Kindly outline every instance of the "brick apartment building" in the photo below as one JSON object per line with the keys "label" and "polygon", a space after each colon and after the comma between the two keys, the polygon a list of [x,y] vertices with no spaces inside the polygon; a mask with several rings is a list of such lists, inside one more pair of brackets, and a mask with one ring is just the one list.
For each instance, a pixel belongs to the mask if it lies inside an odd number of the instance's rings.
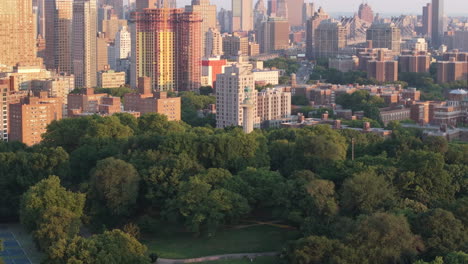
{"label": "brick apartment building", "polygon": [[138,93],[133,93],[127,94],[123,97],[125,101],[124,106],[125,111],[131,111],[140,112],[141,114],[152,113],[157,113],[162,114],[167,116],[169,121],[177,121],[181,120],[181,97],[167,97],[167,92],[157,92],[153,93],[151,86],[151,78],[147,77],[140,77],[138,81]]}
{"label": "brick apartment building", "polygon": [[9,109],[9,122],[10,126],[9,131],[9,141],[20,141],[29,146],[42,142],[42,134],[46,132],[46,126],[55,120],[60,120],[62,117],[62,98],[49,98],[47,92],[38,92],[35,97],[29,96],[21,99],[19,103],[10,104]]}

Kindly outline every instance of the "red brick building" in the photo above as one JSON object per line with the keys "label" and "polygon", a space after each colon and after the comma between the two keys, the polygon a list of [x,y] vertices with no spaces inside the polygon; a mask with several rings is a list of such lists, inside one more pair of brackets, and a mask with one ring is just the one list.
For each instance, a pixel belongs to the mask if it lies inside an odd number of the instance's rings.
{"label": "red brick building", "polygon": [[29,146],[42,142],[42,134],[46,132],[46,127],[54,120],[60,120],[62,117],[62,98],[49,98],[46,92],[39,92],[37,97],[33,97],[29,96],[21,99],[19,103],[10,104],[9,119],[10,128],[9,129],[9,141],[20,141]]}
{"label": "red brick building", "polygon": [[407,51],[403,51],[401,56],[399,58],[399,63],[400,71],[403,72],[425,73],[429,72],[430,65],[431,61],[431,55],[424,51],[417,52]]}
{"label": "red brick building", "polygon": [[177,121],[181,120],[181,97],[174,97],[168,98],[166,92],[157,92],[153,93],[151,87],[151,79],[148,77],[140,77],[138,83],[138,93],[125,94],[124,99],[124,107],[125,111],[131,111],[140,112],[141,114],[152,113],[157,113],[162,114],[167,116],[169,121]]}

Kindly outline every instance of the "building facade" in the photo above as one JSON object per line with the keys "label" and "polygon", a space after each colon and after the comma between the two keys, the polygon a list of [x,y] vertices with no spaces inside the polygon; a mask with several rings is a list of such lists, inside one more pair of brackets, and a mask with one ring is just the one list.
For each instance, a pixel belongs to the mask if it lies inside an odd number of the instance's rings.
{"label": "building facade", "polygon": [[283,50],[288,49],[289,45],[289,30],[290,32],[289,24],[287,20],[283,18],[270,17],[267,21],[264,21],[258,35],[261,53],[270,53],[274,51]]}
{"label": "building facade", "polygon": [[249,31],[253,30],[253,5],[252,0],[232,0],[232,29],[230,29],[234,32],[239,31]]}
{"label": "building facade", "polygon": [[45,0],[45,16],[44,20],[45,24],[45,39],[46,43],[45,52],[45,59],[44,61],[48,69],[53,69],[70,74],[72,73],[72,38],[73,4],[73,0]]}
{"label": "building facade", "polygon": [[125,94],[124,99],[125,100],[124,107],[124,111],[139,112],[142,114],[151,113],[158,113],[167,116],[169,121],[177,121],[181,120],[181,97],[167,97],[167,92],[157,92],[153,93],[152,85],[150,78],[146,77],[140,77],[138,83],[138,93]]}
{"label": "building facade", "polygon": [[132,52],[132,86],[136,88],[138,77],[150,77],[153,83],[153,88],[157,91],[187,91],[196,90],[200,87],[201,81],[201,60],[202,56],[201,52],[201,28],[202,18],[196,13],[186,12],[182,9],[147,9],[142,12],[137,12],[133,13]]}
{"label": "building facade", "polygon": [[40,92],[37,97],[33,97],[29,96],[23,99],[18,103],[10,104],[9,109],[9,141],[19,141],[29,146],[42,142],[42,134],[46,132],[47,125],[48,125],[53,121],[62,119],[62,98],[50,98],[47,96],[47,92]]}
{"label": "building facade", "polygon": [[[216,122],[217,128],[223,128],[231,126],[244,126],[244,119],[243,104],[244,100],[249,99],[250,104],[254,106],[245,108],[251,111],[249,117],[256,117],[256,99],[257,99],[255,87],[254,76],[248,67],[242,64],[236,64],[225,68],[225,74],[217,74],[216,91]],[[248,125],[250,126],[254,124],[256,120],[248,120],[253,123]]]}
{"label": "building facade", "polygon": [[75,85],[78,87],[95,87],[97,83],[97,17],[96,0],[77,0],[73,2],[73,47],[72,54],[73,70],[75,77]]}
{"label": "building facade", "polygon": [[315,32],[314,58],[326,58],[335,57],[340,54],[343,48],[347,46],[346,30],[340,22],[330,21],[322,21],[318,27]]}
{"label": "building facade", "polygon": [[395,24],[391,23],[375,23],[367,30],[366,37],[367,41],[372,41],[373,48],[386,48],[390,50],[396,54],[399,54],[401,49],[401,30]]}
{"label": "building facade", "polygon": [[10,69],[18,64],[25,65],[41,65],[41,60],[36,57],[36,37],[34,32],[36,32],[34,18],[33,20],[32,0],[2,0],[0,3],[0,27],[0,71],[3,69]]}
{"label": "building facade", "polygon": [[203,56],[211,56],[206,53],[206,48],[207,42],[207,33],[209,29],[213,29],[217,28],[216,11],[216,5],[210,4],[210,0],[192,0],[192,4],[185,7],[186,11],[190,12],[194,12],[200,14],[202,21],[201,26],[201,30],[200,34],[202,39],[201,46]]}

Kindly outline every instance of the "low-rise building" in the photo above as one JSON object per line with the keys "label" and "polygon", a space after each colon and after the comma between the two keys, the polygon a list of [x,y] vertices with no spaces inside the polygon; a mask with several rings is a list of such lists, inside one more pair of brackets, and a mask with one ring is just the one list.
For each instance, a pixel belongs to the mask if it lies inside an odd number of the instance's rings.
{"label": "low-rise building", "polygon": [[167,92],[153,92],[151,86],[151,78],[147,77],[140,77],[138,81],[138,92],[134,93],[126,94],[124,97],[124,110],[129,111],[138,112],[142,114],[151,113],[158,113],[164,115],[166,115],[169,121],[177,121],[181,120],[181,97],[167,97]]}
{"label": "low-rise building", "polygon": [[254,69],[255,70],[252,70],[254,76],[254,80],[256,84],[263,85],[269,85],[267,84],[274,85],[278,85],[279,83],[279,70],[270,70],[266,69],[262,70],[258,70]]}
{"label": "low-rise building", "polygon": [[126,83],[126,76],[125,72],[116,72],[112,70],[107,70],[109,71],[102,71],[98,73],[98,86],[102,88],[117,88],[125,85]]}

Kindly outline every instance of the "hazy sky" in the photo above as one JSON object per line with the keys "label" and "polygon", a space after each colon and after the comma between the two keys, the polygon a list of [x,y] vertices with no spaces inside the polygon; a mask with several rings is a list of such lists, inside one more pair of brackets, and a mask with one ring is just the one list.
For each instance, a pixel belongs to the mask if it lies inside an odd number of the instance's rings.
{"label": "hazy sky", "polygon": [[[359,6],[363,1],[368,3],[374,8],[374,12],[383,13],[410,13],[417,14],[422,13],[422,6],[431,1],[432,0],[358,0],[315,0],[314,2],[317,6],[321,6],[328,12],[357,12]],[[468,15],[468,0],[445,0],[445,5],[446,13],[451,14],[451,13],[458,14],[464,14]],[[231,0],[211,0],[212,3],[225,8],[230,8],[231,4]],[[178,0],[178,5],[182,6],[191,2],[191,0]],[[253,0],[254,4],[258,0]],[[265,4],[268,0],[264,0]],[[304,0],[307,1],[311,0]]]}

